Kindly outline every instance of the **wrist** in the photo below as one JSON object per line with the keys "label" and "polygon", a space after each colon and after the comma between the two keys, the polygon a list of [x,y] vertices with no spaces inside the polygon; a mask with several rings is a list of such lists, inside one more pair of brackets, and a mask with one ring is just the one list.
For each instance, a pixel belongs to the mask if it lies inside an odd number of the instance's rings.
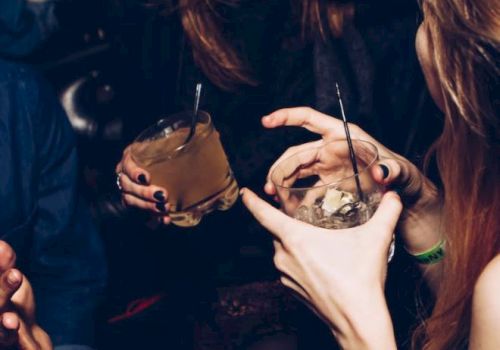
{"label": "wrist", "polygon": [[429,250],[443,239],[442,230],[442,202],[437,196],[423,203],[408,210],[405,216],[398,225],[398,229],[402,236],[406,250],[411,253],[417,253]]}
{"label": "wrist", "polygon": [[342,349],[371,349],[381,349],[385,350],[396,349],[396,344],[392,322],[383,292],[383,290],[374,296],[373,293],[368,294],[364,300],[360,299],[347,310],[344,323],[332,331]]}

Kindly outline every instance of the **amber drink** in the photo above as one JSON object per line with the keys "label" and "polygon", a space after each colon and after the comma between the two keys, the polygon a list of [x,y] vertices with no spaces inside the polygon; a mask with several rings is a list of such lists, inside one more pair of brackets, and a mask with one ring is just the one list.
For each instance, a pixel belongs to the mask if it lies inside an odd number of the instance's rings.
{"label": "amber drink", "polygon": [[134,161],[141,167],[149,172],[151,176],[151,184],[163,187],[168,191],[168,201],[171,207],[169,214],[174,224],[180,226],[194,226],[198,224],[204,215],[216,209],[221,210],[227,210],[236,202],[238,195],[238,186],[232,172],[220,140],[219,134],[213,125],[209,114],[203,111],[199,111],[195,134],[186,145],[185,141],[188,137],[192,112],[183,112],[161,120],[140,134],[133,144],[131,150]]}

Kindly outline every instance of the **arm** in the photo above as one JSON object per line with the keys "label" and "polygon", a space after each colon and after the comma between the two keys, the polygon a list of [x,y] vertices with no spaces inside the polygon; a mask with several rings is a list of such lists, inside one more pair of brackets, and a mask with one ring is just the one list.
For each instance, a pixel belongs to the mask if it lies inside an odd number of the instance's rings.
{"label": "arm", "polygon": [[242,193],[243,202],[257,220],[274,235],[275,256],[274,263],[282,275],[281,282],[299,295],[302,300],[325,321],[343,349],[397,349],[392,323],[384,296],[384,286],[387,269],[387,254],[396,223],[402,210],[402,206],[398,196],[392,192],[385,194],[375,214],[366,224],[345,230],[332,230],[315,227],[292,218],[262,200],[249,190],[243,188]]}
{"label": "arm", "polygon": [[33,130],[36,155],[35,173],[37,186],[36,200],[37,216],[34,226],[28,271],[38,302],[38,319],[54,341],[54,345],[71,344],[91,345],[93,334],[93,314],[105,283],[106,273],[106,264],[101,240],[90,218],[90,214],[78,194],[77,185],[77,175],[78,169],[76,149],[71,128],[51,89],[41,80],[36,79],[27,87],[33,92],[37,92],[33,101],[29,101],[33,109],[30,116]]}
{"label": "arm", "polygon": [[474,350],[492,350],[500,348],[500,334],[499,330],[500,318],[500,255],[497,255],[484,269],[475,285],[472,306],[472,316],[469,349]]}
{"label": "arm", "polygon": [[[441,238],[441,199],[434,185],[419,171],[417,167],[403,157],[391,151],[369,135],[356,125],[350,125],[351,135],[353,139],[367,140],[376,145],[381,159],[379,165],[384,166],[386,171],[381,167],[373,167],[372,175],[376,181],[390,188],[398,188],[405,208],[402,217],[398,226],[398,230],[401,234],[407,250],[411,253],[418,253],[426,250],[435,245]],[[323,140],[345,139],[345,133],[343,124],[339,119],[320,113],[310,108],[301,107],[278,110],[267,116],[263,117],[262,122],[265,128],[274,128],[284,126],[299,126],[320,135]],[[440,273],[440,264],[433,265],[420,265],[426,280],[432,290],[436,291]],[[305,147],[311,147],[311,143],[292,147],[286,151],[274,164]],[[265,191],[270,195],[275,195],[275,190],[270,180],[266,182]]]}

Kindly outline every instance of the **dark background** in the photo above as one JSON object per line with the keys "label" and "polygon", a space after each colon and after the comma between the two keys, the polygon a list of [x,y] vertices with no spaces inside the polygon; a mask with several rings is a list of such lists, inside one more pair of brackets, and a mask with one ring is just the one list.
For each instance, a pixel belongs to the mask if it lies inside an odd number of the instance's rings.
{"label": "dark background", "polygon": [[[183,251],[197,252],[205,239],[212,248],[215,242],[226,242],[228,238],[215,232],[196,233],[188,236],[177,231],[156,230],[147,226],[145,214],[126,210],[122,205],[115,187],[114,168],[121,157],[122,150],[142,127],[179,107],[175,100],[178,63],[176,56],[164,53],[178,46],[178,42],[169,42],[174,35],[168,31],[179,29],[166,26],[157,6],[117,0],[66,0],[58,4],[59,31],[41,48],[24,60],[42,70],[60,95],[71,118],[83,122],[84,127],[77,130],[81,160],[82,192],[90,202],[106,246],[110,271],[110,286],[101,310],[98,325],[99,349],[167,348],[172,349],[325,349],[335,347],[331,337],[321,322],[278,284],[273,281],[278,277],[271,265],[271,256],[254,245],[237,239],[215,249],[214,254],[223,254],[230,261],[234,254],[246,255],[243,265],[235,270],[231,263],[217,265],[216,278],[198,281],[196,276],[203,275],[204,267],[191,260],[193,254],[182,255]],[[389,271],[388,298],[393,314],[394,324],[402,347],[407,346],[409,330],[415,319],[415,287],[413,279],[417,274],[400,246]],[[160,301],[129,318],[109,323],[112,317],[123,313],[130,302],[139,298],[147,298],[160,294]],[[419,142],[427,147],[439,129],[430,129]],[[160,91],[142,88],[156,79],[166,82]],[[212,222],[239,220],[216,213],[205,219]],[[162,46],[154,46],[154,42],[163,42]],[[408,2],[406,6],[414,8],[415,4]],[[414,129],[423,128],[416,123]],[[221,334],[229,339],[221,340]]]}

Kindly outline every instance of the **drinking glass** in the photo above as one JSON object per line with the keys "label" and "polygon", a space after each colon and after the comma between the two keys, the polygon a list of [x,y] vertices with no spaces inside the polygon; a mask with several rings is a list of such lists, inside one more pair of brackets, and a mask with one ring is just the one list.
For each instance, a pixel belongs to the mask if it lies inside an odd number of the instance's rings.
{"label": "drinking glass", "polygon": [[325,141],[322,145],[303,150],[279,162],[271,173],[271,180],[275,186],[283,211],[290,216],[313,225],[325,228],[342,229],[354,227],[365,223],[374,213],[381,199],[384,188],[373,180],[370,170],[378,161],[378,152],[376,146],[366,141],[352,140],[353,148],[357,163],[358,175],[354,174],[347,141],[342,139],[333,141]]}
{"label": "drinking glass", "polygon": [[172,223],[178,226],[194,226],[198,224],[204,215],[214,210],[228,210],[236,201],[238,197],[238,186],[233,174],[221,143],[219,134],[213,125],[209,113],[199,110],[195,133],[188,143],[184,143],[189,135],[192,112],[187,112],[178,113],[159,121],[141,133],[132,144],[131,151],[133,160],[142,168],[150,173],[152,184],[165,188],[168,192],[168,200],[171,206],[169,215],[172,219]]}

